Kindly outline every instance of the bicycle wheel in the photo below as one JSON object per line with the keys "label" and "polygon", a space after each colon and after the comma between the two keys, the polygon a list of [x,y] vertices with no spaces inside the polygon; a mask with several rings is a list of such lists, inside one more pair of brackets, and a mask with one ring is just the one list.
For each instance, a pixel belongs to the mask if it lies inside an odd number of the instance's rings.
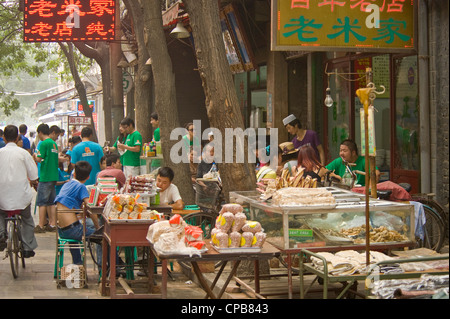
{"label": "bicycle wheel", "polygon": [[13,221],[9,221],[8,224],[8,228],[7,233],[8,231],[7,247],[8,255],[10,262],[11,270],[14,278],[18,278],[19,262],[19,243],[16,225]]}
{"label": "bicycle wheel", "polygon": [[25,268],[25,260],[24,251],[24,247],[21,235],[21,224],[19,224],[18,227],[19,227],[17,231],[18,241],[19,245],[18,243],[19,250],[18,253],[21,260],[22,268]]}
{"label": "bicycle wheel", "polygon": [[187,224],[200,227],[203,231],[203,238],[206,239],[210,239],[211,237],[211,232],[212,230],[215,226],[216,216],[212,214],[208,213],[200,212],[199,213],[195,213],[189,214],[182,218],[184,219],[184,220]]}
{"label": "bicycle wheel", "polygon": [[444,223],[444,228],[445,234],[448,234],[448,216],[445,211],[444,209],[438,202],[431,198],[425,195],[425,196],[420,197],[413,199],[421,203],[428,206],[434,210],[435,212],[439,214]]}
{"label": "bicycle wheel", "polygon": [[435,210],[425,204],[424,207],[423,205],[426,221],[423,227],[423,238],[418,237],[416,240],[419,248],[420,247],[431,249],[439,252],[442,247],[444,241],[445,235],[445,226],[443,221],[441,217]]}

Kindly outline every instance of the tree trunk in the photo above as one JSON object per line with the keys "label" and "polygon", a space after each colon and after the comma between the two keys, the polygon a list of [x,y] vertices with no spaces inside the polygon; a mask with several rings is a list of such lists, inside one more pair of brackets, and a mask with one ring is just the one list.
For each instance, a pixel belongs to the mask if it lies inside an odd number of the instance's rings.
{"label": "tree trunk", "polygon": [[135,116],[136,130],[140,132],[144,143],[151,140],[150,113],[151,115],[151,92],[152,70],[150,65],[145,65],[150,56],[145,45],[144,30],[143,28],[144,22],[142,7],[137,1],[127,0],[123,1],[130,12],[133,21],[135,38],[138,46],[138,60],[136,76],[134,80],[135,94]]}
{"label": "tree trunk", "polygon": [[180,165],[174,164],[170,157],[170,152],[176,141],[171,140],[170,137],[172,130],[179,127],[179,122],[176,96],[175,81],[175,77],[172,66],[172,62],[168,53],[166,37],[163,28],[161,8],[161,0],[145,0],[140,2],[143,7],[145,23],[145,31],[147,38],[147,49],[152,59],[152,66],[155,89],[155,107],[159,116],[161,131],[161,141],[162,149],[165,165],[171,167],[174,171],[175,175],[174,184],[178,187],[183,200],[187,204],[194,204],[194,195],[190,177],[190,173],[188,164]]}
{"label": "tree trunk", "polygon": [[112,135],[111,107],[112,103],[111,88],[110,56],[109,51],[109,45],[103,42],[88,43],[78,42],[73,43],[78,49],[81,53],[87,57],[94,59],[98,64],[100,66],[102,79],[103,99],[103,107],[105,122],[105,140],[114,143],[116,137]]}
{"label": "tree trunk", "polygon": [[91,126],[93,133],[93,141],[97,142],[98,140],[92,115],[92,111],[89,106],[88,102],[86,89],[79,75],[75,62],[72,43],[67,43],[67,47],[63,43],[59,42],[60,47],[64,53],[68,61],[69,65],[75,85],[76,90],[79,96],[80,102],[83,107],[83,110],[85,117],[89,117],[91,120]]}
{"label": "tree trunk", "polygon": [[[206,99],[207,114],[212,127],[219,129],[222,135],[222,146],[232,143],[234,156],[236,153],[236,146],[233,141],[225,136],[225,128],[245,128],[242,118],[231,72],[226,56],[220,25],[218,1],[204,0],[184,0],[190,20],[190,24],[193,30],[198,67],[202,81]],[[251,190],[255,188],[256,178],[253,164],[248,164],[247,154],[248,142],[244,142],[244,163],[224,163],[225,152],[222,152],[222,164],[218,164],[225,197],[228,201],[230,191]]]}

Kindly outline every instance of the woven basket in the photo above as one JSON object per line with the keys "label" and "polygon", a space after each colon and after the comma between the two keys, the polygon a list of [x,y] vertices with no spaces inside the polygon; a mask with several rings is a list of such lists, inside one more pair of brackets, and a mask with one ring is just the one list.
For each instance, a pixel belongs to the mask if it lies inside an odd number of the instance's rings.
{"label": "woven basket", "polygon": [[86,280],[86,273],[83,265],[79,265],[72,264],[65,266],[64,265],[61,269],[61,279],[62,283],[64,283],[66,287],[71,288],[83,288],[85,284]]}

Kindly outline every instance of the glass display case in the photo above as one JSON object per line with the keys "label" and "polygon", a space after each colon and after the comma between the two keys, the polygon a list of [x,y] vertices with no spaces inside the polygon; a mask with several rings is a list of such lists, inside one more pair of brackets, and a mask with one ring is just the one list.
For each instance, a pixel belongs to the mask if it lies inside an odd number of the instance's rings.
{"label": "glass display case", "polygon": [[[267,236],[267,241],[282,250],[318,247],[328,250],[339,249],[356,249],[365,247],[365,229],[366,221],[365,212],[366,208],[365,195],[360,194],[338,188],[324,187],[335,198],[336,204],[332,206],[285,206],[274,205],[271,200],[265,201],[260,198],[261,194],[257,191],[248,191],[230,192],[230,203],[237,203],[246,208],[249,219],[260,222]],[[385,246],[391,248],[413,246],[415,241],[414,231],[415,223],[414,206],[408,203],[394,202],[370,198],[369,204],[370,218],[370,246]]]}

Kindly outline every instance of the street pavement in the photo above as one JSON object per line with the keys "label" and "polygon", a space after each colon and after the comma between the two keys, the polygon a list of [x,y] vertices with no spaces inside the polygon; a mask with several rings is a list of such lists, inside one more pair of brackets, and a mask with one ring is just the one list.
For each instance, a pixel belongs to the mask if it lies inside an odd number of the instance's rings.
{"label": "street pavement", "polygon": [[[84,299],[110,299],[110,296],[101,296],[98,272],[88,252],[87,264],[88,288],[69,288],[65,287],[57,288],[56,282],[54,278],[54,271],[56,247],[56,236],[55,232],[35,233],[39,247],[35,250],[35,256],[31,258],[25,259],[26,268],[20,268],[18,278],[14,279],[11,272],[9,259],[4,259],[5,251],[0,252],[0,299]],[[201,288],[180,271],[175,271],[172,273],[173,281],[169,277],[168,284],[168,298],[173,299],[199,299],[203,298],[205,294]],[[67,249],[64,254],[65,264],[66,265],[71,263],[71,254]],[[138,270],[135,270],[135,280],[141,279],[145,281],[146,277],[137,276]],[[38,225],[38,209],[34,215],[35,224]],[[156,276],[156,285],[160,285],[160,276]],[[32,203],[32,211],[34,208],[34,203]]]}
{"label": "street pavement", "polygon": [[[18,278],[14,279],[11,272],[9,260],[4,258],[4,252],[0,252],[0,299],[110,299],[110,296],[101,296],[98,272],[89,255],[87,261],[88,287],[79,289],[63,287],[57,288],[56,282],[53,277],[54,273],[56,236],[55,232],[36,233],[38,244],[35,257],[26,259],[26,267],[20,269]],[[196,282],[195,278],[188,273],[184,273],[176,262],[174,262],[174,271],[168,281],[168,299],[183,299],[187,300],[204,298],[205,293]],[[287,298],[287,277],[270,280],[263,280],[261,286],[281,292],[279,296],[274,298]],[[227,299],[255,299],[254,295],[247,293],[232,280],[223,297]],[[293,280],[294,288],[294,298],[298,298],[298,276],[294,276]],[[215,273],[203,273],[210,284],[214,278]],[[65,264],[69,264],[71,260],[70,251],[65,252]],[[215,293],[222,288],[224,279],[220,279],[216,286]],[[160,286],[160,267],[156,276],[156,283]],[[135,278],[145,281],[146,277],[137,276],[138,270],[135,270]],[[448,240],[446,245],[440,253],[448,253]],[[321,293],[308,297],[313,299],[321,297]],[[270,273],[283,271],[283,269],[272,269]],[[36,225],[38,220],[38,211],[34,216]],[[306,278],[307,283],[313,278]]]}

